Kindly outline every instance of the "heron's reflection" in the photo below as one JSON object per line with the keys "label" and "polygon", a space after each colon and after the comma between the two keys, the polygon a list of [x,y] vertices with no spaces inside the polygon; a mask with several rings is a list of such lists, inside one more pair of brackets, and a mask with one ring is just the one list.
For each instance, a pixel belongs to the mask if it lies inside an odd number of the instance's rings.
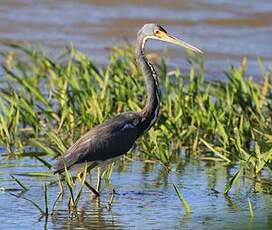
{"label": "heron's reflection", "polygon": [[97,199],[88,200],[76,211],[74,213],[70,213],[66,210],[60,210],[56,209],[52,215],[52,220],[53,228],[56,229],[78,228],[95,229],[120,229],[122,228],[120,224],[116,222],[115,218],[110,210],[108,210],[105,202],[102,202],[100,198],[95,198]]}

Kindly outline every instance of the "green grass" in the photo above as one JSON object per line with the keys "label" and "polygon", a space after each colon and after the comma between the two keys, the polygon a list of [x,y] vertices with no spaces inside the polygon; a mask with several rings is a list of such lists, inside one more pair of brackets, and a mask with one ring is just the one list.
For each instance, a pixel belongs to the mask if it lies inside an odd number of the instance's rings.
{"label": "green grass", "polygon": [[190,206],[189,205],[185,198],[181,192],[177,185],[173,184],[173,186],[175,190],[176,193],[185,209],[186,214],[190,214],[191,212]]}
{"label": "green grass", "polygon": [[11,174],[11,178],[24,190],[22,191],[28,191],[29,190],[22,182],[12,175]]}
{"label": "green grass", "polygon": [[[3,80],[7,85],[0,93],[0,146],[5,146],[10,156],[24,156],[25,146],[33,146],[37,147],[51,157],[62,154],[78,138],[90,128],[103,122],[118,113],[131,110],[140,111],[144,106],[146,95],[144,87],[144,79],[134,57],[134,51],[133,47],[116,48],[112,49],[108,66],[98,66],[86,55],[72,48],[66,50],[60,57],[53,59],[49,57],[41,50],[12,45],[10,52],[2,54],[6,60],[3,64],[4,73]],[[142,161],[156,160],[167,167],[172,163],[178,163],[181,157],[180,150],[185,150],[188,155],[201,159],[221,161],[227,164],[237,163],[241,166],[241,170],[257,177],[265,167],[271,171],[272,165],[272,81],[271,71],[264,68],[260,71],[262,76],[257,83],[252,77],[246,75],[247,59],[242,60],[240,67],[231,67],[226,73],[227,79],[206,81],[203,61],[192,57],[189,61],[191,65],[189,76],[184,75],[179,69],[168,71],[165,63],[162,59],[158,68],[159,78],[162,90],[161,109],[158,122],[144,137],[139,139],[136,146],[130,154],[136,153]],[[38,156],[37,159],[49,168],[50,164]],[[232,181],[226,187],[225,194],[231,189]]]}
{"label": "green grass", "polygon": [[254,213],[252,205],[250,200],[248,197],[248,203],[250,215],[251,219],[252,218],[254,217]]}
{"label": "green grass", "polygon": [[[33,199],[26,197],[21,194],[22,195],[18,195],[10,192],[13,191],[17,191],[13,189],[8,189],[7,191],[10,195],[15,197],[19,199],[22,199],[30,203],[40,212],[42,218],[43,216],[47,217],[49,215],[48,198],[48,188],[46,184],[44,184],[44,208],[42,208],[39,204],[39,202],[33,200]],[[24,192],[27,192],[28,190],[24,185],[23,187],[20,181],[19,183],[19,180],[13,177],[12,177],[23,189]]]}

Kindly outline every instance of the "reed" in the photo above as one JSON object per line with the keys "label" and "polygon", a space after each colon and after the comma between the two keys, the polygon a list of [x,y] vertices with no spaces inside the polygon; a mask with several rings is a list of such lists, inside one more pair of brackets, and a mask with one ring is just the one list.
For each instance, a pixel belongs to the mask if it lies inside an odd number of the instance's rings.
{"label": "reed", "polygon": [[[37,147],[47,155],[51,157],[55,157],[64,153],[68,146],[89,129],[118,113],[131,110],[138,111],[144,106],[145,99],[144,80],[135,60],[133,47],[116,48],[112,49],[108,66],[96,66],[89,57],[71,47],[64,51],[62,55],[54,59],[47,56],[42,50],[11,45],[12,55],[8,52],[2,55],[8,60],[2,67],[5,73],[3,79],[7,84],[0,93],[0,145],[5,146],[10,155],[25,155],[25,146],[32,146]],[[178,162],[181,156],[180,152],[182,148],[190,155],[200,159],[221,161],[227,164],[237,163],[241,166],[241,170],[257,176],[265,167],[272,169],[272,83],[271,70],[262,68],[261,77],[257,83],[252,77],[246,75],[247,60],[243,59],[239,67],[232,67],[225,73],[227,79],[206,81],[204,75],[203,60],[197,60],[190,58],[191,69],[188,76],[184,74],[178,69],[168,71],[164,60],[160,60],[157,70],[160,74],[160,80],[162,91],[162,100],[161,110],[158,122],[144,137],[138,140],[137,148],[132,151],[140,153],[140,159],[144,161],[157,160],[167,167],[172,163]],[[38,156],[37,158],[47,167],[51,165]],[[226,185],[225,194],[229,192],[232,182]]]}

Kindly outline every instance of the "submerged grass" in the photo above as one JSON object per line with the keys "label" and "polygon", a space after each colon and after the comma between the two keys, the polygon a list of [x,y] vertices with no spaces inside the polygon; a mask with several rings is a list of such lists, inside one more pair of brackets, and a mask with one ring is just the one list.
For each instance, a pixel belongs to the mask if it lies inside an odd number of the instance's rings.
{"label": "submerged grass", "polygon": [[[84,54],[72,48],[67,49],[59,58],[51,59],[41,50],[12,45],[13,51],[2,54],[6,61],[2,66],[5,73],[3,79],[7,85],[0,91],[0,146],[5,146],[10,156],[23,154],[26,146],[35,146],[45,152],[48,156],[55,157],[64,153],[68,146],[91,127],[103,122],[115,114],[128,110],[139,111],[144,106],[145,100],[144,80],[135,60],[133,47],[112,50],[108,67],[98,67]],[[161,108],[159,119],[154,128],[145,134],[146,138],[139,138],[136,150],[139,154],[139,158],[144,161],[157,160],[167,167],[173,162],[177,162],[180,158],[180,148],[184,149],[188,155],[209,160],[220,160],[228,164],[236,162],[241,164],[243,172],[247,171],[257,177],[264,168],[272,169],[272,72],[263,68],[262,76],[257,83],[252,77],[246,75],[247,60],[243,59],[239,68],[231,67],[226,73],[227,79],[223,81],[215,80],[209,82],[205,81],[203,62],[192,57],[189,61],[191,65],[189,76],[184,76],[179,69],[168,71],[165,63],[162,59],[157,68],[159,73],[162,91]],[[37,155],[37,159],[50,169],[50,164]],[[231,189],[232,181],[226,187],[225,194]]]}

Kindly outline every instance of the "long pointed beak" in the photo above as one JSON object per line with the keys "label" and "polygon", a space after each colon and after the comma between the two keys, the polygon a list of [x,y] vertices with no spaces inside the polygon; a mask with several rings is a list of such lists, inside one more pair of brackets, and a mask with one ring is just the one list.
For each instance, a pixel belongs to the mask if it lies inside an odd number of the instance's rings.
{"label": "long pointed beak", "polygon": [[191,45],[180,39],[176,38],[173,36],[167,35],[169,34],[164,34],[162,37],[158,38],[159,40],[171,43],[182,47],[193,51],[199,53],[203,54],[204,52],[197,48]]}

